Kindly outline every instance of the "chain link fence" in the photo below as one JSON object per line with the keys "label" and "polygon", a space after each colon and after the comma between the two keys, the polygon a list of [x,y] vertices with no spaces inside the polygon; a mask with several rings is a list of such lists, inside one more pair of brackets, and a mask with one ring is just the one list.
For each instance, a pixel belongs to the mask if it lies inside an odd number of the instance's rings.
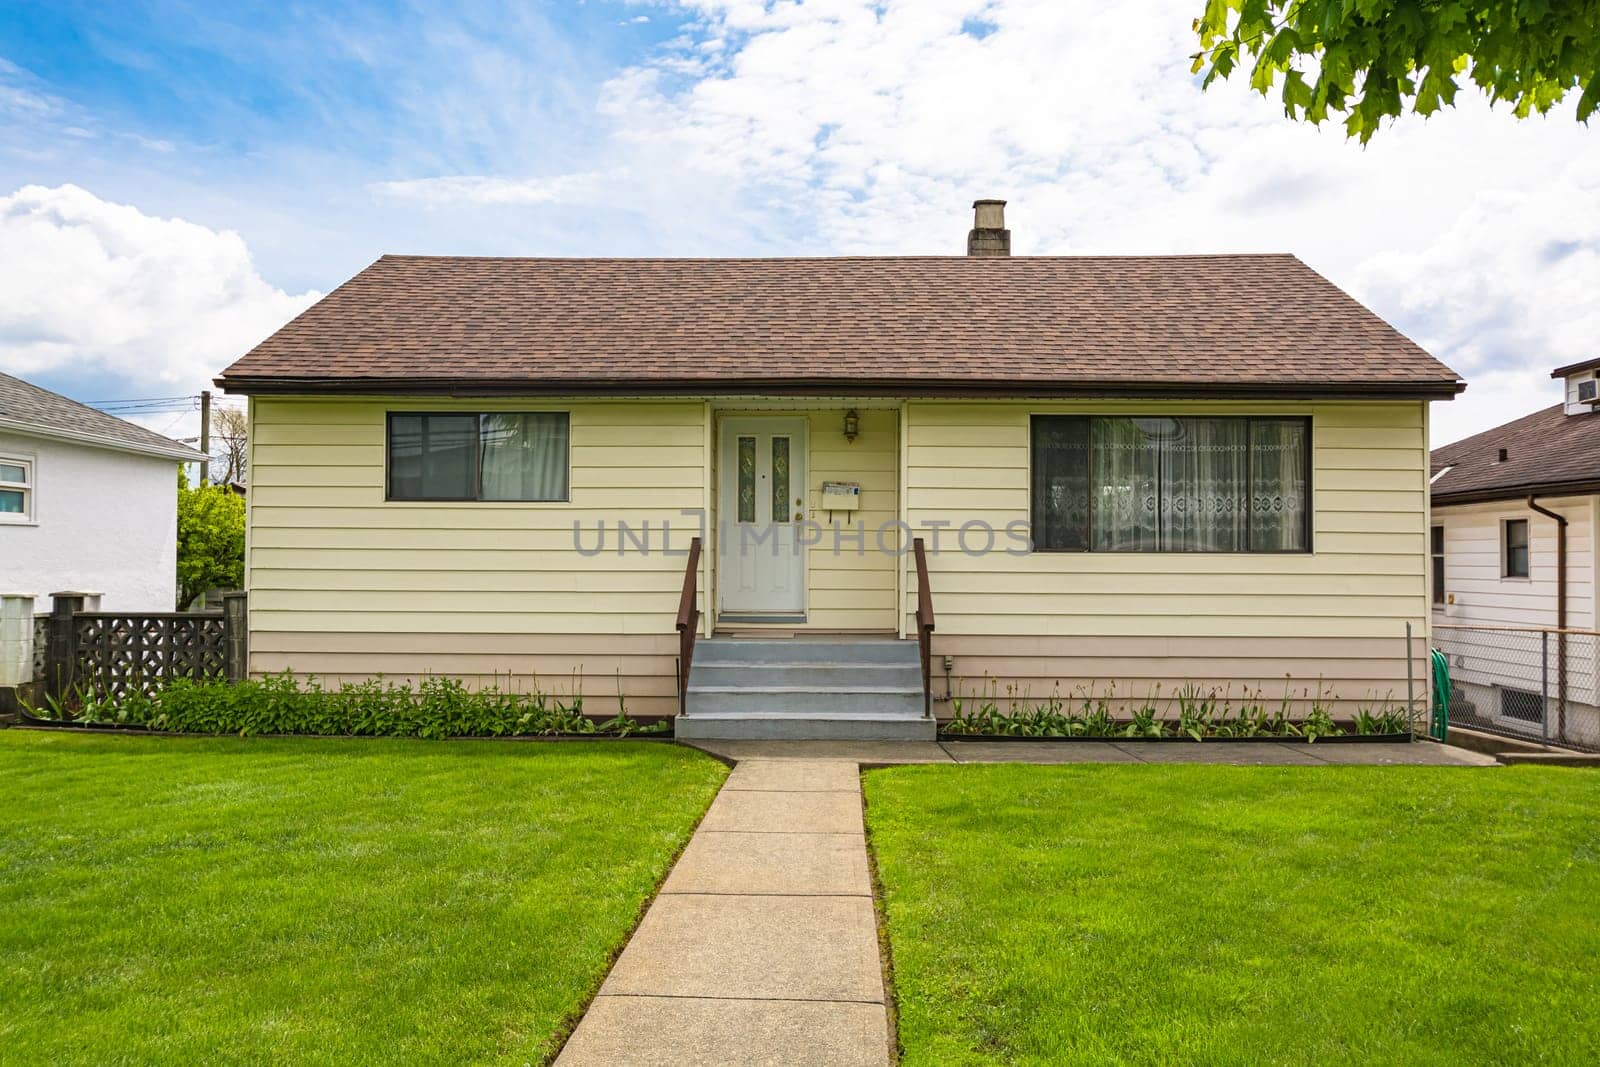
{"label": "chain link fence", "polygon": [[1434,646],[1447,658],[1451,683],[1449,717],[1451,724],[1522,740],[1600,753],[1600,631],[1445,625],[1433,626]]}

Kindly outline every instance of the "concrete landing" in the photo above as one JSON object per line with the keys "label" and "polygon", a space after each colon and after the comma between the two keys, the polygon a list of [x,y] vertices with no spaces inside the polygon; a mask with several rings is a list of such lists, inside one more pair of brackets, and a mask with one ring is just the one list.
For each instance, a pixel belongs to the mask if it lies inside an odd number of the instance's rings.
{"label": "concrete landing", "polygon": [[747,760],[739,762],[556,1062],[563,1065],[710,1064],[886,1065],[890,1060],[890,1036],[855,761]]}

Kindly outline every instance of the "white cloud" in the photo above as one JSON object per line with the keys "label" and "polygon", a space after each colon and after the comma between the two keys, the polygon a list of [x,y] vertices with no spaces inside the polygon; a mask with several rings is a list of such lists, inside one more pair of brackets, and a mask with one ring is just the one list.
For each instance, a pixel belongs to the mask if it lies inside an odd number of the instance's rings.
{"label": "white cloud", "polygon": [[261,279],[239,234],[215,231],[180,219],[151,217],[130,206],[109,203],[74,185],[53,188],[28,186],[0,199],[0,356],[0,368],[23,377],[48,374],[82,379],[93,374],[130,385],[138,395],[171,395],[199,392],[222,368],[314,301],[319,293],[288,294]]}
{"label": "white cloud", "polygon": [[372,190],[383,195],[435,207],[459,204],[492,205],[532,205],[591,198],[598,185],[609,179],[611,175],[588,172],[540,178],[512,178],[477,175],[467,175],[385,181],[369,186]]}
{"label": "white cloud", "polygon": [[[260,173],[220,175],[179,129],[151,129],[138,154],[157,179],[118,186],[123,197],[191,217],[249,227],[251,247],[269,263],[292,259],[300,276],[330,284],[379,251],[666,255],[960,253],[974,197],[1005,196],[1017,254],[1294,251],[1470,378],[1465,399],[1436,407],[1436,440],[1483,428],[1550,401],[1549,367],[1599,353],[1600,137],[1562,113],[1521,123],[1464,88],[1459,108],[1386,128],[1368,148],[1284,118],[1277,102],[1249,92],[1241,77],[1203,92],[1188,71],[1196,0],[1120,5],[1113,20],[1087,0],[692,0],[651,7],[656,23],[688,23],[647,59],[593,87],[604,56],[536,14],[510,25],[471,9],[388,30],[362,22],[317,38],[361,58],[361,93],[350,93],[324,50],[301,50],[284,78],[317,108],[316,135],[258,155]],[[0,200],[0,280],[25,298],[0,300],[0,363],[83,361],[161,381],[165,373],[200,381],[307,301],[262,281],[239,237],[106,204],[68,186]],[[17,182],[37,179],[40,154],[61,160],[52,182],[93,174],[72,124],[124,160],[134,143],[33,77],[1,62],[0,159],[19,158]]]}
{"label": "white cloud", "polygon": [[[1344,286],[1472,381],[1467,398],[1436,409],[1437,442],[1473,432],[1550,402],[1549,368],[1595,354],[1600,276],[1600,141],[1569,112],[1521,123],[1463,90],[1460,107],[1427,121],[1405,118],[1363,150],[1334,124],[1320,130],[1285,119],[1277,102],[1248,91],[1241,77],[1203,92],[1188,73],[1193,0],[1126,6],[1109,22],[1102,6],[1029,0],[768,4],[747,0],[701,0],[698,24],[665,55],[613,78],[601,103],[628,152],[671,163],[665,171],[738,192],[752,213],[786,217],[788,238],[809,251],[830,253],[959,252],[968,222],[965,202],[980,196],[1005,196],[1018,254],[1291,250]],[[672,184],[661,167],[639,167],[658,184]]]}

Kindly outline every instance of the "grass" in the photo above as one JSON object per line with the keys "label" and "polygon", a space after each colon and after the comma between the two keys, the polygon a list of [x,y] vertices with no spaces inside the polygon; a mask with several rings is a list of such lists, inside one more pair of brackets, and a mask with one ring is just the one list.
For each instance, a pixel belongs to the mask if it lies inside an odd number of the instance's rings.
{"label": "grass", "polygon": [[883,889],[905,1063],[1217,1062],[1593,1063],[1600,1054],[1600,773],[1538,768],[1038,766],[897,767],[867,773],[868,825]]}
{"label": "grass", "polygon": [[686,749],[650,743],[514,743],[110,737],[0,729],[0,1062],[188,1062],[541,1061],[573,1022],[726,773],[720,764]]}

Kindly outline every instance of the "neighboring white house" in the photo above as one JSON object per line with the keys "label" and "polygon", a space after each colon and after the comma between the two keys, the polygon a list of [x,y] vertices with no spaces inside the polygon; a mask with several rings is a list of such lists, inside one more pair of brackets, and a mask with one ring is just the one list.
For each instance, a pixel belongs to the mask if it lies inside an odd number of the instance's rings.
{"label": "neighboring white house", "polygon": [[198,452],[152,432],[0,372],[0,593],[35,594],[34,611],[49,611],[51,593],[65,591],[100,594],[100,608],[115,611],[172,611],[175,603],[177,466],[202,459]]}
{"label": "neighboring white house", "polygon": [[1600,406],[1599,358],[1556,369],[1551,376],[1564,381],[1563,402],[1432,452],[1430,550],[1435,643],[1450,656],[1458,712],[1491,727],[1579,743],[1600,744],[1599,640],[1580,631],[1596,631],[1600,548]]}

